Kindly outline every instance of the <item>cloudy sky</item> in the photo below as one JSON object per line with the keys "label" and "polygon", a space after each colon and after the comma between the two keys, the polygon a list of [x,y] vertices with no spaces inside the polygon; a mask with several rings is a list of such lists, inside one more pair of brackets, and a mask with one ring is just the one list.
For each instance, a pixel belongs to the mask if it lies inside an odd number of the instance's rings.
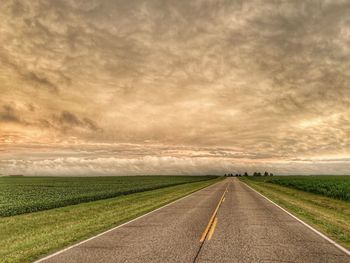
{"label": "cloudy sky", "polygon": [[129,0],[33,0],[29,1],[1,0],[0,8],[0,174],[51,175],[195,174],[218,174],[227,172],[262,171],[266,170],[281,174],[350,174],[350,1],[346,0]]}

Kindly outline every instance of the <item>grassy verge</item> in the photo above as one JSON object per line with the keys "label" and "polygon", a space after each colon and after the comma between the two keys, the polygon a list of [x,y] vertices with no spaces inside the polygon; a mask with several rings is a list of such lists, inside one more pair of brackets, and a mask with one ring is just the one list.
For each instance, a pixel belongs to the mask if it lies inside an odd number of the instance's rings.
{"label": "grassy verge", "polygon": [[278,185],[256,180],[246,178],[242,178],[241,180],[267,197],[289,211],[296,216],[348,249],[350,249],[350,203],[344,201],[338,200],[324,196],[306,192]]}
{"label": "grassy verge", "polygon": [[211,180],[191,183],[168,187],[150,191],[121,196],[114,198],[64,207],[45,211],[8,217],[0,218],[0,256],[1,262],[30,262],[44,255],[76,242],[87,238],[153,210],[186,195],[210,185],[222,179],[220,178]]}

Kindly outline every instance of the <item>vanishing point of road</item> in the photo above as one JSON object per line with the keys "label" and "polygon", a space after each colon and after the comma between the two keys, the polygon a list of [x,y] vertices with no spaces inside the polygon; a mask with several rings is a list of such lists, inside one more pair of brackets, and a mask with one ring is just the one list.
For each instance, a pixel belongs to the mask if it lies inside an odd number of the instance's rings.
{"label": "vanishing point of road", "polygon": [[261,262],[301,262],[310,263],[319,262],[350,263],[350,257],[344,252],[325,239],[235,178],[228,178],[138,219],[48,257],[40,261],[47,263],[72,263],[82,262],[86,263],[133,262],[157,262],[161,263],[172,262]]}

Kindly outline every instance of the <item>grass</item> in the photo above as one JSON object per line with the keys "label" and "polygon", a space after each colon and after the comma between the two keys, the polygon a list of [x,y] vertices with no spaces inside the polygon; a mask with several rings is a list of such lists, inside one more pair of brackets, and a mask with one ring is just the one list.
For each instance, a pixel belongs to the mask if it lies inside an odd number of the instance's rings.
{"label": "grass", "polygon": [[128,221],[134,218],[164,205],[179,198],[217,182],[223,178],[217,178],[212,180],[208,180],[167,187],[159,189],[124,195],[113,198],[63,207],[39,212],[0,218],[0,258],[2,263],[25,262],[30,262],[44,255],[58,250],[61,248],[92,236],[98,233]]}
{"label": "grass", "polygon": [[[299,190],[291,187],[282,186],[278,184],[269,182],[269,178],[251,178],[243,177],[240,179],[270,199],[286,209],[296,216],[337,242],[350,250],[350,203],[343,200],[339,200],[321,194],[317,194]],[[304,180],[314,181],[316,177],[304,177]],[[321,177],[319,181],[323,181]],[[340,179],[339,183],[343,182]],[[289,177],[292,179],[295,177]]]}
{"label": "grass", "polygon": [[76,204],[110,198],[127,194],[146,191],[187,183],[207,180],[215,178],[211,176],[137,176],[133,177],[84,177],[84,180],[80,177],[0,177],[0,217],[9,216],[61,207]]}

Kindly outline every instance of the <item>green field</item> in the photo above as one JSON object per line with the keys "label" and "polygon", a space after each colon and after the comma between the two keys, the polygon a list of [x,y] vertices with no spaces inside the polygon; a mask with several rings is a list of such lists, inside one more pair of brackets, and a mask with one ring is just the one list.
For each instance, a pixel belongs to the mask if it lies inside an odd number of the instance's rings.
{"label": "green field", "polygon": [[127,177],[33,177],[0,177],[0,217],[16,215],[26,213],[39,211],[87,202],[110,198],[122,195],[152,190],[182,184],[207,180],[217,178],[212,176],[129,176]]}
{"label": "green field", "polygon": [[276,176],[272,177],[252,177],[251,179],[275,184],[300,190],[322,195],[350,202],[350,176]]}
{"label": "green field", "polygon": [[[105,180],[111,182],[121,180],[130,184],[135,185],[143,180],[148,183],[149,187],[164,183],[162,188],[134,193],[130,190],[129,194],[120,195],[116,197],[90,202],[85,202],[78,204],[31,213],[27,213],[13,216],[0,217],[0,262],[5,263],[30,262],[42,256],[55,251],[76,242],[87,238],[153,210],[177,199],[215,183],[223,179],[223,177],[152,177],[143,178],[135,177],[120,177],[119,179],[107,178],[73,178],[76,183],[80,182],[82,188],[88,182],[84,182],[85,179],[95,180],[95,182],[105,182],[108,190],[108,184]],[[54,180],[49,178],[39,178],[38,183],[46,180],[61,181],[56,178]],[[164,187],[165,182],[178,184],[174,186]],[[60,188],[63,194],[65,192],[62,186]],[[18,178],[19,182],[25,178]],[[98,189],[102,189],[100,185]]]}
{"label": "green field", "polygon": [[345,247],[350,249],[350,213],[349,190],[350,176],[278,176],[274,177],[245,177],[239,178],[244,182],[287,210]]}

